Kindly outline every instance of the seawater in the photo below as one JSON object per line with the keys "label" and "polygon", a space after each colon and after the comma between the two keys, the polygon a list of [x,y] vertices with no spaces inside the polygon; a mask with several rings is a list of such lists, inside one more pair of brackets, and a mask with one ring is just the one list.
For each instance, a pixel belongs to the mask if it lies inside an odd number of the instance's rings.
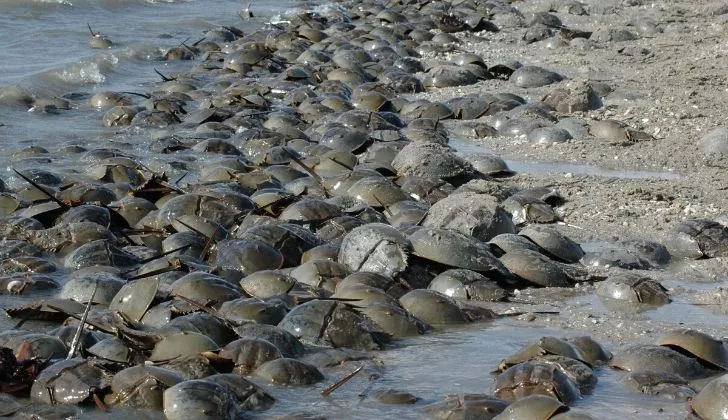
{"label": "seawater", "polygon": [[[251,8],[257,17],[248,21],[241,20],[237,13],[247,6],[247,1],[216,0],[0,0],[0,34],[4,44],[0,51],[0,92],[14,85],[37,97],[70,95],[87,96],[102,90],[146,92],[150,85],[159,80],[153,69],[170,74],[188,68],[190,62],[166,62],[162,60],[163,51],[185,40],[197,41],[204,31],[222,25],[232,25],[249,32],[287,10],[301,6],[301,2],[292,0],[256,1]],[[328,398],[320,397],[319,391],[352,370],[356,363],[326,370],[327,380],[313,387],[268,387],[278,401],[266,415],[283,415],[293,412],[342,418],[422,418],[424,405],[438,400],[443,394],[457,392],[492,393],[493,378],[489,373],[499,361],[525,344],[544,335],[580,335],[588,332],[524,327],[505,320],[444,330],[406,341],[375,355],[379,369],[367,362],[369,375],[362,374]],[[24,108],[0,106],[0,179],[16,184],[10,168],[43,164],[38,161],[14,159],[11,154],[30,145],[41,146],[53,151],[66,144],[77,144],[87,147],[114,147],[120,145],[115,130],[101,127],[102,112],[82,107],[53,114],[30,112]],[[633,417],[639,408],[640,418],[683,418],[685,413],[684,404],[647,398],[630,392],[617,383],[617,373],[602,367],[597,373],[600,381],[594,396],[586,396],[575,405],[599,418],[622,416]],[[381,405],[367,398],[373,388],[391,388],[409,391],[424,399],[414,407]],[[90,48],[87,24],[113,41],[113,48],[100,50]],[[0,295],[0,307],[27,303],[50,294],[46,295],[34,293],[32,297]],[[707,312],[698,307],[684,321],[691,326],[699,326]],[[0,330],[11,328],[18,321],[1,317]],[[109,418],[128,418],[124,411],[111,411]],[[99,418],[103,413],[90,411],[87,418]],[[615,351],[618,343],[603,343]],[[150,418],[160,417],[161,413],[149,413]],[[26,327],[45,328],[29,322]]]}
{"label": "seawater", "polygon": [[[163,60],[164,51],[186,40],[190,44],[202,38],[205,31],[224,25],[237,27],[248,33],[286,12],[308,6],[307,2],[292,0],[254,1],[250,7],[255,17],[249,20],[241,19],[239,12],[248,6],[248,1],[228,0],[1,0],[0,5],[0,36],[4,43],[0,51],[0,93],[16,87],[36,97],[70,96],[81,97],[90,96],[101,90],[146,92],[151,84],[160,80],[154,72],[155,68],[165,74],[183,71],[195,63],[178,61],[168,62]],[[9,166],[26,164],[10,162],[11,153],[31,145],[40,146],[52,151],[66,144],[77,144],[90,148],[103,146],[115,130],[102,127],[101,119],[104,111],[89,109],[85,101],[78,101],[78,109],[64,110],[56,114],[46,114],[21,107],[0,106],[0,143],[4,147],[0,156],[0,179],[13,178]],[[108,49],[94,49],[90,47],[88,26],[112,40],[113,46]]]}

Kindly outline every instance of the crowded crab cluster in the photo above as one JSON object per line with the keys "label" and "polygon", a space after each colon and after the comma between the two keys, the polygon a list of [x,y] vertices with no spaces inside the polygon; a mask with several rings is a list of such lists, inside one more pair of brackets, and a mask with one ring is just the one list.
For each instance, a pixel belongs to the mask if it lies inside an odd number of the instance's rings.
{"label": "crowded crab cluster", "polygon": [[[247,35],[232,26],[209,30],[199,42],[168,49],[165,60],[191,60],[189,71],[164,77],[146,93],[101,92],[85,99],[104,112],[100,121],[125,148],[68,146],[54,151],[30,146],[12,157],[24,167],[11,174],[13,182],[0,184],[0,275],[0,294],[27,296],[23,303],[2,305],[16,326],[0,333],[0,386],[3,415],[72,416],[82,409],[157,409],[168,418],[239,418],[274,406],[276,385],[307,386],[337,379],[326,375],[326,366],[367,359],[403,338],[434,333],[455,325],[488,321],[518,314],[497,312],[488,303],[511,300],[517,288],[570,288],[598,282],[597,295],[633,305],[670,305],[669,291],[654,280],[627,270],[661,268],[671,259],[728,256],[728,228],[717,220],[689,220],[677,225],[664,244],[632,239],[588,252],[556,227],[564,197],[546,185],[521,188],[507,181],[513,173],[500,158],[489,154],[463,155],[449,145],[450,139],[523,134],[533,143],[564,142],[585,126],[567,117],[558,122],[553,114],[600,108],[599,86],[579,84],[557,88],[536,104],[508,91],[432,101],[406,95],[500,78],[525,89],[560,82],[563,76],[543,68],[512,62],[486,64],[479,55],[462,51],[451,54],[457,33],[493,32],[517,22],[528,28],[526,43],[557,36],[563,42],[592,35],[565,27],[554,14],[544,12],[527,19],[508,2],[361,2],[296,14]],[[590,337],[542,338],[498,365],[493,394],[450,395],[423,410],[434,418],[535,418],[573,419],[590,417],[567,406],[598,389],[598,367],[625,370],[624,385],[639,393],[675,399],[690,399],[693,412],[704,419],[717,418],[728,401],[724,376],[697,384],[728,369],[728,353],[722,341],[693,330],[676,330],[653,345],[629,346],[613,355]],[[592,125],[591,135],[636,142],[648,135],[611,120]],[[416,396],[388,390],[374,396],[383,403],[418,403]],[[578,2],[562,1],[559,13],[585,13]],[[59,111],[67,105],[60,99],[42,105]],[[434,54],[449,56],[447,61],[423,59]],[[604,266],[623,269],[605,275]]]}

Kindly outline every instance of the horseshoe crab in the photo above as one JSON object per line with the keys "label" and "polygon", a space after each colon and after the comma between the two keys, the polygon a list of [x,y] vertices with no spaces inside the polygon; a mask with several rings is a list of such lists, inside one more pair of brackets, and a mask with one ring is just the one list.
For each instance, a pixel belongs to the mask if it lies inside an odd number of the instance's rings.
{"label": "horseshoe crab", "polygon": [[274,224],[254,226],[238,236],[246,240],[255,240],[260,241],[278,250],[282,255],[284,259],[283,265],[288,267],[291,266],[296,266],[299,262],[303,253],[316,246],[321,245],[321,240],[308,229],[293,224],[285,223],[280,224]]}
{"label": "horseshoe crab", "polygon": [[373,303],[362,309],[359,310],[370,319],[383,331],[393,337],[408,337],[423,334],[429,330],[430,326],[425,323],[408,312],[397,303],[393,304],[381,303]]}
{"label": "horseshoe crab", "polygon": [[339,254],[338,261],[354,272],[360,271],[373,272],[391,278],[407,268],[407,252],[412,249],[412,244],[404,235],[391,226],[380,223],[371,223],[354,228],[344,237]]}
{"label": "horseshoe crab", "polygon": [[427,72],[425,77],[423,80],[423,85],[427,88],[436,88],[471,85],[478,82],[478,77],[468,70],[458,66],[452,65],[440,65],[430,68]]}
{"label": "horseshoe crab", "polygon": [[667,248],[671,255],[681,258],[697,259],[700,258],[710,258],[724,256],[728,256],[728,227],[714,221],[705,219],[689,219],[681,222],[665,234],[663,243]]}
{"label": "horseshoe crab", "polygon": [[264,324],[248,323],[235,328],[235,332],[241,337],[253,337],[263,339],[275,345],[281,352],[284,357],[295,358],[304,354],[304,346],[293,334],[280,327]]}
{"label": "horseshoe crab", "polygon": [[275,299],[270,299],[264,300],[257,298],[245,298],[227,301],[223,303],[218,311],[219,315],[223,316],[226,320],[235,324],[239,324],[249,322],[254,322],[275,325],[279,323],[284,317],[288,311],[285,304],[281,300]]}
{"label": "horseshoe crab", "polygon": [[619,300],[635,303],[642,303],[652,305],[662,305],[672,302],[665,288],[658,282],[649,278],[626,272],[609,277],[599,285],[596,291],[597,295]]}
{"label": "horseshoe crab", "polygon": [[585,358],[575,346],[568,342],[554,337],[542,337],[534,343],[523,347],[518,353],[507,358],[501,361],[498,367],[499,370],[503,371],[514,365],[548,355],[556,355],[570,358],[584,362]]}
{"label": "horseshoe crab", "polygon": [[64,343],[57,337],[41,333],[21,333],[14,337],[10,337],[8,341],[4,343],[4,347],[18,350],[22,350],[22,353],[30,358],[44,359],[46,360],[64,357],[68,354],[68,349]]}
{"label": "horseshoe crab", "polygon": [[238,404],[243,410],[258,411],[267,410],[276,400],[268,394],[260,387],[245,379],[240,375],[232,373],[230,374],[217,374],[208,376],[205,380],[220,384],[228,388],[233,395],[238,399]]}
{"label": "horseshoe crab", "polygon": [[307,285],[316,288],[322,288],[331,292],[335,291],[338,282],[351,273],[344,264],[329,260],[309,260],[299,266],[290,273],[293,278],[303,285]]}
{"label": "horseshoe crab", "polygon": [[242,240],[232,239],[223,241],[217,245],[217,249],[215,255],[215,264],[223,277],[235,281],[239,281],[243,276],[254,273],[260,270],[265,270],[278,269],[282,267],[285,260],[281,252],[267,244],[258,240]]}
{"label": "horseshoe crab", "polygon": [[501,263],[516,277],[527,282],[532,285],[547,287],[572,287],[574,281],[562,267],[541,253],[525,249],[509,251],[500,257]]}
{"label": "horseshoe crab", "polygon": [[708,371],[697,361],[674,350],[664,346],[650,345],[632,345],[615,354],[609,365],[614,368],[630,372],[646,371],[660,373],[676,374],[688,380],[703,378],[708,375]]}
{"label": "horseshoe crab", "polygon": [[452,194],[433,204],[422,223],[423,227],[443,228],[455,230],[465,235],[469,235],[481,241],[488,241],[495,236],[502,233],[515,233],[515,227],[510,217],[492,196],[486,194],[470,193]]}
{"label": "horseshoe crab", "polygon": [[69,269],[78,270],[85,267],[100,265],[115,267],[130,268],[138,264],[139,260],[136,256],[125,251],[115,245],[108,240],[101,239],[89,242],[77,248],[66,257],[64,262],[64,266]]}
{"label": "horseshoe crab", "polygon": [[673,400],[686,400],[695,397],[696,393],[689,385],[687,381],[678,375],[662,372],[639,371],[641,372],[631,372],[620,378],[620,383],[635,391],[648,395],[661,397]]}
{"label": "horseshoe crab", "polygon": [[89,273],[85,275],[76,274],[68,280],[59,293],[58,297],[62,299],[72,299],[82,303],[89,302],[93,294],[93,304],[109,305],[114,297],[124,285],[124,281],[111,273],[105,272]]}
{"label": "horseshoe crab", "polygon": [[279,358],[265,363],[258,368],[254,374],[274,384],[287,385],[309,385],[324,380],[323,374],[314,366],[295,359],[285,358]]}
{"label": "horseshoe crab", "polygon": [[541,248],[525,237],[517,234],[505,233],[494,237],[488,242],[491,246],[494,255],[501,256],[509,252],[516,251],[524,249],[541,253]]}
{"label": "horseshoe crab", "polygon": [[38,375],[31,388],[30,399],[48,404],[78,404],[99,393],[110,386],[111,376],[104,370],[97,366],[93,362],[83,359],[76,358],[58,361],[47,367]]}
{"label": "horseshoe crab", "polygon": [[537,66],[524,66],[518,68],[510,75],[509,80],[517,86],[523,88],[536,88],[561,81],[565,78],[559,74]]}
{"label": "horseshoe crab", "polygon": [[106,361],[124,364],[142,363],[145,359],[144,355],[139,351],[130,347],[130,345],[116,337],[109,337],[99,341],[92,346],[85,350],[87,353],[101,361]]}
{"label": "horseshoe crab", "polygon": [[725,407],[728,406],[728,375],[723,375],[712,380],[690,401],[690,409],[702,419],[726,419]]}
{"label": "horseshoe crab", "polygon": [[116,373],[111,380],[111,393],[105,397],[106,404],[117,406],[151,408],[161,410],[163,407],[163,393],[168,388],[184,381],[180,375],[173,371],[162,367],[154,366],[137,365],[122,370]]}
{"label": "horseshoe crab", "polygon": [[502,412],[510,403],[488,395],[480,394],[457,394],[455,395],[447,395],[442,398],[440,402],[428,405],[424,409],[428,416],[435,419],[452,419],[463,418],[492,419]]}
{"label": "horseshoe crab", "polygon": [[670,255],[666,247],[659,243],[641,239],[619,241],[600,246],[596,249],[586,253],[581,261],[583,265],[597,267],[618,267],[630,270],[633,269],[639,269],[646,270],[658,268],[666,264],[670,261]]}
{"label": "horseshoe crab", "polygon": [[393,182],[385,178],[377,177],[370,177],[361,179],[352,185],[347,191],[347,195],[367,205],[378,208],[382,207],[387,208],[396,203],[411,199],[405,192]]}
{"label": "horseshoe crab", "polygon": [[696,330],[682,328],[674,330],[668,332],[659,339],[655,344],[665,346],[696,358],[700,362],[711,368],[723,370],[728,370],[728,350],[724,342],[716,339],[709,335]]}
{"label": "horseshoe crab", "polygon": [[495,317],[494,313],[487,310],[480,310],[470,311],[461,309],[455,301],[455,300],[434,290],[422,289],[415,289],[400,297],[400,303],[405,310],[426,323],[434,325],[461,324],[481,319],[491,319]]}
{"label": "horseshoe crab", "polygon": [[336,292],[331,298],[348,299],[355,300],[357,307],[365,308],[375,304],[388,305],[398,305],[397,300],[379,288],[369,286],[361,284],[353,284],[346,287],[337,287]]}
{"label": "horseshoe crab", "polygon": [[559,221],[559,216],[551,205],[539,199],[517,193],[507,198],[502,204],[503,208],[510,213],[514,224],[520,226],[529,223],[553,223]]}
{"label": "horseshoe crab", "polygon": [[148,359],[154,362],[165,361],[199,354],[205,352],[218,350],[219,346],[210,338],[203,334],[185,331],[171,334],[164,336],[161,340],[156,343],[152,352]]}
{"label": "horseshoe crab", "polygon": [[598,380],[596,375],[592,368],[585,362],[565,356],[557,355],[544,355],[535,360],[539,362],[553,365],[560,369],[573,383],[577,385],[582,394],[591,394]]}
{"label": "horseshoe crab", "polygon": [[579,244],[575,242],[554,228],[547,226],[542,226],[530,225],[520,230],[519,235],[526,237],[540,247],[547,256],[566,263],[578,263],[584,255],[584,252]]}
{"label": "horseshoe crab", "polygon": [[[72,253],[82,246],[98,240],[105,240],[112,244],[116,244],[116,237],[106,228],[93,222],[82,222],[78,223],[64,224],[42,230],[36,231],[30,240],[36,246],[48,252],[57,252],[68,257]],[[109,252],[112,257],[118,253],[116,248],[112,247]],[[93,249],[87,249],[82,254],[94,253]],[[103,251],[99,245],[95,251],[101,253]],[[78,255],[77,258],[82,258],[82,255]],[[84,255],[87,257],[93,256],[91,255]],[[123,258],[123,253],[119,256]]]}
{"label": "horseshoe crab", "polygon": [[410,234],[408,238],[412,244],[414,255],[446,265],[491,274],[500,280],[510,278],[510,274],[500,261],[492,254],[488,245],[476,239],[453,230],[424,227]]}
{"label": "horseshoe crab", "polygon": [[244,292],[251,296],[263,298],[280,295],[284,294],[295,287],[297,283],[296,279],[281,271],[277,270],[261,270],[247,276],[240,280],[240,285]]}
{"label": "horseshoe crab", "polygon": [[165,390],[163,394],[163,411],[166,418],[170,420],[179,420],[193,418],[236,418],[242,414],[235,397],[225,386],[206,380],[188,380],[179,383]]}
{"label": "horseshoe crab", "polygon": [[381,349],[388,340],[388,335],[378,330],[371,320],[357,312],[349,306],[335,301],[325,300],[314,300],[300,305],[292,309],[279,324],[279,327],[284,329],[295,335],[304,343],[328,347],[344,347],[368,350]]}
{"label": "horseshoe crab", "polygon": [[[217,308],[224,302],[243,297],[238,287],[222,278],[214,275],[202,272],[192,272],[180,278],[170,285],[170,294],[173,296],[182,296],[188,299],[193,300],[204,305],[210,303],[214,303]],[[186,303],[180,306],[186,307],[193,310],[192,306]]]}
{"label": "horseshoe crab", "polygon": [[434,143],[425,143],[413,142],[406,145],[395,157],[391,164],[399,176],[413,176],[438,178],[453,183],[459,184],[467,181],[475,176],[476,172],[470,163],[456,155],[451,148]]}
{"label": "horseshoe crab", "polygon": [[498,416],[493,418],[497,420],[516,419],[541,419],[546,420],[554,418],[557,414],[569,411],[569,407],[563,404],[559,399],[544,395],[535,394],[518,399],[506,407]]}
{"label": "horseshoe crab", "polygon": [[[177,316],[159,330],[164,334],[179,332],[186,332],[199,333],[211,339],[216,343],[221,346],[231,341],[236,337],[233,331],[229,327],[232,323],[228,322],[227,313],[219,313],[214,316],[205,312],[193,312]],[[222,311],[224,305],[231,301],[223,303],[219,311]]]}
{"label": "horseshoe crab", "polygon": [[443,272],[436,276],[431,282],[428,288],[439,292],[451,297],[460,299],[484,301],[498,301],[506,299],[508,295],[507,291],[503,289],[494,281],[475,271],[464,269],[451,269]]}
{"label": "horseshoe crab", "polygon": [[580,336],[567,338],[565,340],[578,349],[580,353],[584,358],[583,360],[587,362],[589,365],[594,366],[605,363],[612,359],[612,354],[589,336]]}
{"label": "horseshoe crab", "polygon": [[215,357],[214,352],[181,357],[177,357],[168,361],[162,363],[161,365],[178,373],[186,380],[204,379],[212,375],[219,373],[210,360],[215,360],[219,362],[228,369],[230,367],[229,361]]}
{"label": "horseshoe crab", "polygon": [[59,287],[58,283],[50,277],[38,274],[24,274],[20,273],[15,275],[0,277],[0,295],[7,294],[22,294],[28,291],[51,289]]}
{"label": "horseshoe crab", "polygon": [[570,404],[581,397],[580,392],[574,383],[555,366],[547,364],[532,362],[523,362],[510,367],[498,376],[495,381],[495,396],[511,402],[533,394],[540,394],[555,398],[565,404]]}
{"label": "horseshoe crab", "polygon": [[279,220],[292,221],[297,221],[309,223],[322,222],[335,217],[341,216],[341,210],[336,206],[325,201],[317,199],[303,199],[288,206],[279,216]]}
{"label": "horseshoe crab", "polygon": [[274,345],[266,340],[258,338],[242,338],[231,342],[221,349],[219,356],[233,361],[235,365],[234,372],[243,374],[251,372],[255,370],[260,366],[268,361],[283,357],[279,349]]}

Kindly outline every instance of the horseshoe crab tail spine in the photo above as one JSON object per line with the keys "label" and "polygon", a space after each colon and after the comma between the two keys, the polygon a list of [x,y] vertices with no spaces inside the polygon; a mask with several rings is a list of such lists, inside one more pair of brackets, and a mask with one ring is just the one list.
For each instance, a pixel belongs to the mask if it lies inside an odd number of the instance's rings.
{"label": "horseshoe crab tail spine", "polygon": [[17,175],[36,188],[42,193],[58,204],[64,209],[69,209],[70,207],[68,204],[60,200],[48,192],[44,189],[38,184],[15,169],[13,167],[12,169]]}
{"label": "horseshoe crab tail spine", "polygon": [[98,280],[95,284],[91,297],[88,301],[79,325],[75,333],[74,337],[72,341],[68,355],[66,359],[69,359],[73,358],[78,350],[82,332],[88,316],[93,300],[98,289]]}
{"label": "horseshoe crab tail spine", "polygon": [[322,179],[313,169],[299,159],[287,150],[286,149],[282,149],[293,161],[299,165],[308,173],[312,176],[315,181],[322,189],[326,197],[330,199],[330,195],[325,187]]}
{"label": "horseshoe crab tail spine", "polygon": [[355,370],[351,373],[335,383],[321,392],[321,396],[328,396],[346,383],[359,373],[363,369],[362,365]]}
{"label": "horseshoe crab tail spine", "polygon": [[159,75],[162,79],[163,81],[167,82],[176,80],[175,78],[171,78],[164,75],[155,68],[154,67],[154,72]]}

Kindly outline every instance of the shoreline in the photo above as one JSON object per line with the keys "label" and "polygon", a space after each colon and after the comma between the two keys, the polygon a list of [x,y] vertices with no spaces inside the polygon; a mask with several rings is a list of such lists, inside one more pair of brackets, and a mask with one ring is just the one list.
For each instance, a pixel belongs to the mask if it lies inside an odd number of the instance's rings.
{"label": "shoreline", "polygon": [[[320,378],[300,372],[302,387],[270,385],[278,379],[241,362],[241,366],[253,383],[279,398],[268,415],[314,416],[352,412],[361,403],[370,415],[389,413],[412,419],[452,389],[489,394],[494,382],[487,374],[501,360],[537,338],[541,329],[569,338],[587,334],[616,354],[631,344],[651,344],[674,328],[696,328],[720,340],[726,338],[728,256],[654,263],[654,248],[669,241],[672,228],[685,219],[725,220],[728,210],[728,156],[704,151],[698,140],[723,122],[728,100],[717,73],[728,60],[719,49],[725,21],[715,0],[693,12],[688,1],[641,5],[641,1],[585,3],[588,14],[577,14],[579,3],[563,0],[544,11],[542,2],[499,4],[487,21],[501,30],[464,28],[451,32],[449,15],[436,9],[428,16],[350,0],[316,14],[291,14],[289,23],[242,35],[229,26],[212,29],[204,42],[174,51],[195,56],[186,70],[163,76],[164,81],[149,85],[149,98],[108,96],[101,113],[113,143],[46,151],[24,148],[18,161],[48,169],[30,174],[64,203],[50,212],[16,211],[37,218],[31,228],[14,229],[9,218],[2,219],[6,238],[36,247],[33,258],[56,254],[59,292],[82,303],[99,298],[99,312],[114,299],[115,308],[161,337],[177,334],[174,315],[212,318],[224,331],[193,344],[210,352],[230,344],[248,322],[278,324],[307,346],[294,356],[318,365]],[[619,373],[603,365],[593,369],[599,380],[593,393],[576,403],[576,411],[605,416],[604,405],[621,403],[620,412],[656,417],[687,414],[681,401],[650,399],[621,385]],[[471,288],[457,302],[420,296],[408,307],[406,298],[450,268],[468,269],[504,296],[492,302],[473,300]],[[596,295],[604,280],[636,274],[662,283],[671,303],[617,305]],[[577,259],[523,235],[515,249],[502,248],[492,238],[536,225],[549,227],[580,245]],[[649,243],[633,253],[644,266],[631,270],[587,264],[581,257],[631,240]],[[491,153],[513,162],[542,164],[544,171],[491,175],[479,169],[477,156]],[[371,390],[392,385],[426,395],[412,407],[385,405],[367,396]],[[556,280],[518,271],[528,260],[506,266],[507,257],[532,252],[560,271]],[[122,286],[140,278],[159,282],[152,291],[139,292],[147,306],[129,308],[117,300]],[[322,399],[317,393],[355,368],[363,365],[365,374],[332,399]],[[435,366],[418,366],[402,354],[408,348],[425,360],[427,346],[462,358],[429,361]],[[103,299],[72,277],[81,271],[93,279],[103,273]],[[16,182],[6,195],[40,202],[48,198]],[[483,114],[468,122],[452,118],[461,98],[472,98],[475,105],[458,111]],[[106,222],[71,235],[48,234],[88,220]],[[388,325],[379,312],[405,315],[406,327]],[[166,363],[155,345],[135,356]],[[67,215],[86,199],[92,210],[74,218]],[[471,139],[456,133],[469,124],[483,131]],[[95,251],[78,252],[87,244],[103,242],[108,255]],[[175,346],[172,359],[202,357]],[[435,326],[434,331],[417,337],[423,328],[411,314]],[[531,83],[550,77],[549,83],[534,88],[517,81],[518,74]],[[490,318],[500,319],[451,329],[446,326]],[[611,171],[633,172],[645,178],[615,177]],[[448,363],[457,365],[464,378],[449,376]],[[258,284],[245,283],[261,270],[268,274]],[[525,73],[532,65],[558,74]],[[717,243],[718,254],[728,255],[728,243]],[[355,278],[358,271],[374,271],[378,276]],[[447,290],[454,294],[467,287],[464,282]],[[546,192],[517,195],[545,185]],[[435,87],[453,77],[457,86]],[[388,334],[394,337],[394,345],[378,341]],[[434,41],[414,41],[417,37],[442,36]],[[122,211],[128,227],[121,228],[117,217]],[[199,298],[197,305],[173,297]],[[440,373],[453,382],[437,385]],[[521,213],[530,222],[516,227]],[[461,153],[447,148],[448,137]],[[401,59],[413,51],[422,58]],[[479,372],[464,372],[470,362]],[[164,305],[180,305],[175,314]],[[332,327],[332,319],[350,323]],[[526,41],[550,33],[543,41]]]}

